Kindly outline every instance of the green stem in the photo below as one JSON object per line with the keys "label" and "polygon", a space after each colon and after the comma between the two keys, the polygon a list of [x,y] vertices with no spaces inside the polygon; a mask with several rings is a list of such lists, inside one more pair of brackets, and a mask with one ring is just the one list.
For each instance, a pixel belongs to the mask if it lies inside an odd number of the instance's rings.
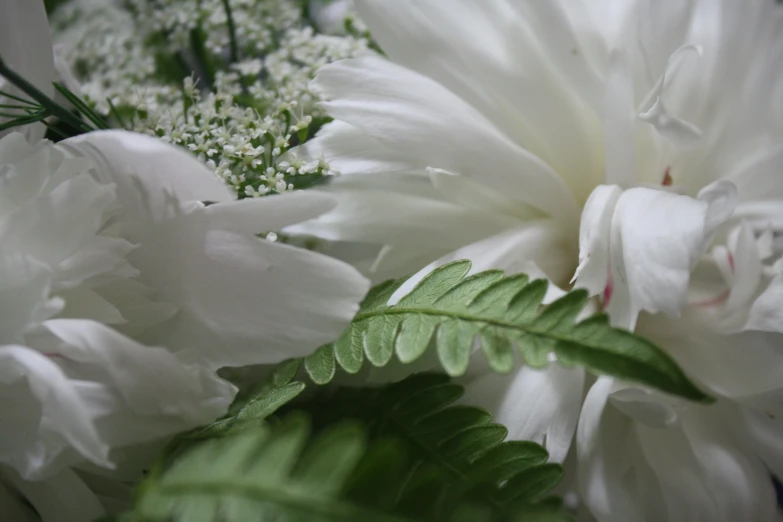
{"label": "green stem", "polygon": [[222,0],[227,19],[227,24],[229,33],[230,49],[230,57],[231,63],[237,63],[239,60],[239,53],[238,44],[236,36],[236,30],[230,5],[230,0]]}
{"label": "green stem", "polygon": [[0,75],[4,77],[10,82],[21,90],[53,115],[68,123],[77,129],[83,129],[89,132],[91,129],[78,118],[69,111],[58,104],[52,99],[38,89],[6,65],[4,61],[0,57]]}
{"label": "green stem", "polygon": [[205,84],[211,91],[215,74],[215,69],[206,47],[206,38],[202,29],[198,27],[190,31],[190,41],[192,50],[195,58],[201,70]]}

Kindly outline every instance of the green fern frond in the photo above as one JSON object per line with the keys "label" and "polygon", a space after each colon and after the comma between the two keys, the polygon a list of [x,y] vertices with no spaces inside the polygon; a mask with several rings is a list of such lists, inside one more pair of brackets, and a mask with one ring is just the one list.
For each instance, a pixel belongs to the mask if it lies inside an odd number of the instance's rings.
{"label": "green fern frond", "polygon": [[[506,427],[492,422],[489,412],[476,407],[452,404],[461,397],[464,390],[446,375],[425,373],[411,376],[400,382],[381,388],[341,388],[322,394],[303,406],[311,414],[315,426],[329,426],[346,417],[361,419],[366,425],[372,439],[390,438],[405,448],[412,474],[407,475],[403,487],[394,488],[395,509],[410,515],[437,517],[444,506],[455,505],[467,499],[502,510],[504,506],[513,505],[515,510],[541,500],[560,480],[563,471],[559,465],[547,462],[548,452],[536,443],[525,441],[504,441],[507,435]],[[417,501],[434,494],[440,503]]]}
{"label": "green fern frond", "polygon": [[[348,522],[352,521],[405,522],[562,522],[570,520],[556,497],[545,497],[563,473],[559,465],[547,463],[547,451],[536,443],[519,441],[503,442],[507,429],[491,422],[490,414],[476,407],[450,405],[463,391],[444,375],[420,374],[381,389],[338,388],[301,405],[305,410],[273,415],[266,423],[236,427],[224,436],[196,442],[170,466],[151,475],[142,486],[134,511],[126,519],[135,521],[240,522],[266,521],[287,522]],[[275,404],[275,387],[247,403]]]}
{"label": "green fern frond", "polygon": [[385,366],[395,353],[403,364],[415,361],[434,345],[443,368],[449,375],[458,376],[465,373],[474,343],[478,342],[491,368],[497,372],[509,373],[515,365],[515,348],[519,351],[525,363],[534,367],[544,367],[553,352],[564,364],[581,365],[594,372],[637,382],[696,401],[711,402],[711,398],[695,386],[673,360],[662,350],[643,338],[630,332],[611,327],[606,316],[600,313],[582,321],[576,321],[589,299],[585,290],[573,290],[548,306],[541,306],[548,284],[545,280],[530,281],[524,273],[507,277],[495,270],[466,277],[471,265],[469,261],[456,261],[434,270],[395,305],[386,305],[388,299],[405,281],[390,281],[371,290],[352,323],[336,342],[322,347],[305,360],[304,366],[311,379],[318,384],[326,384],[333,379],[338,365],[348,373],[358,373],[367,358],[373,366]]}

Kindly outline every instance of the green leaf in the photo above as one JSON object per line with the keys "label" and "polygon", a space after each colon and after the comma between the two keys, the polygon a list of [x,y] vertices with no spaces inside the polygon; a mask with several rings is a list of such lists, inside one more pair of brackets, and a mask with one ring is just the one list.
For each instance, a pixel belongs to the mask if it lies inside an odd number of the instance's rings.
{"label": "green leaf", "polygon": [[510,478],[497,494],[496,497],[500,502],[509,502],[513,500],[521,500],[530,502],[540,498],[557,485],[562,478],[563,472],[561,465],[550,463],[545,463],[530,468]]}
{"label": "green leaf", "polygon": [[180,440],[196,440],[220,437],[243,428],[255,420],[255,425],[264,420],[284,405],[299,395],[305,389],[305,384],[301,382],[292,382],[279,387],[268,389],[257,396],[250,399],[232,415],[218,420],[206,426],[185,433],[180,436]]}
{"label": "green leaf", "polygon": [[409,307],[430,305],[436,302],[442,296],[463,280],[471,266],[469,261],[464,260],[460,261],[456,261],[435,269],[418,283],[413,290],[397,302],[399,306],[404,306]]}
{"label": "green leaf", "polygon": [[366,327],[366,323],[354,323],[347,329],[341,337],[334,345],[335,356],[339,365],[349,373],[354,374],[360,370],[363,362],[364,344],[364,331]]}
{"label": "green leaf", "polygon": [[524,274],[519,274],[514,276],[502,279],[483,291],[471,301],[468,310],[475,314],[482,314],[493,317],[498,315],[506,310],[511,300],[528,284],[529,280],[528,276]]}
{"label": "green leaf", "polygon": [[496,282],[504,278],[504,273],[500,270],[489,270],[466,278],[443,295],[436,302],[437,305],[445,309],[452,307],[463,308],[465,304],[473,301],[476,296]]}
{"label": "green leaf", "polygon": [[438,322],[437,318],[429,315],[419,314],[409,314],[402,322],[399,334],[396,339],[395,350],[401,362],[408,363],[418,359],[428,348]]}
{"label": "green leaf", "polygon": [[464,374],[467,369],[475,337],[479,331],[473,324],[455,319],[446,319],[438,325],[436,346],[441,363],[448,374],[452,376],[458,376]]}
{"label": "green leaf", "polygon": [[374,366],[379,367],[385,366],[392,358],[394,351],[394,341],[397,335],[397,331],[402,320],[401,316],[387,316],[381,315],[369,319],[365,332],[363,345],[365,353],[368,359]]}
{"label": "green leaf", "polygon": [[480,337],[482,348],[491,368],[498,373],[510,373],[513,369],[515,364],[512,338],[503,331],[505,330],[495,327],[488,327],[483,330]]}
{"label": "green leaf", "polygon": [[297,374],[303,363],[303,359],[298,358],[285,361],[277,366],[273,372],[271,380],[273,385],[277,387],[283,386],[291,382]]}
{"label": "green leaf", "polygon": [[[475,338],[479,336],[483,352],[491,368],[505,374],[513,370],[515,362],[514,350],[518,349],[525,363],[535,367],[545,367],[554,353],[564,364],[582,365],[596,373],[606,374],[646,385],[696,401],[711,402],[712,398],[695,386],[667,353],[638,335],[611,327],[602,313],[577,323],[588,300],[585,290],[573,290],[546,307],[541,304],[547,290],[547,282],[543,280],[530,281],[524,273],[503,278],[496,270],[465,277],[471,265],[466,261],[457,261],[435,269],[395,305],[386,305],[389,296],[402,285],[401,281],[387,282],[371,291],[363,308],[337,343],[337,363],[350,373],[359,372],[364,354],[376,367],[389,363],[392,345],[400,361],[407,364],[416,361],[434,344],[440,362],[449,375],[458,376],[466,371]],[[329,352],[322,350],[320,365],[330,370],[317,373],[319,383],[328,382],[333,376],[334,360],[328,361]]]}
{"label": "green leaf", "polygon": [[305,358],[304,366],[307,373],[314,383],[319,384],[326,384],[332,380],[335,374],[336,368],[333,350],[333,345],[325,345],[309,356]]}

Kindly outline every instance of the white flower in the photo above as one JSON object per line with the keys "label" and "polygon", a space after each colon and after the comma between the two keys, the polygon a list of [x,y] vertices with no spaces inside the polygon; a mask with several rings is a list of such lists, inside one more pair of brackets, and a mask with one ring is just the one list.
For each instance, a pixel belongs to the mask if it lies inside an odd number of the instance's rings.
{"label": "white flower", "polygon": [[[630,496],[637,505],[681,506],[684,511],[646,511],[643,519],[602,507],[598,490],[625,483],[623,472],[650,470],[637,460],[612,469],[610,452],[594,458],[590,440],[616,447],[622,440],[596,436],[601,407],[584,408],[579,435],[582,474],[604,469],[582,484],[583,499],[600,520],[771,520],[776,510],[770,482],[759,457],[769,465],[783,455],[780,449],[746,450],[772,434],[770,425],[738,438],[707,438],[702,419],[718,419],[724,405],[748,417],[762,411],[759,401],[782,388],[771,376],[781,368],[782,356],[769,349],[768,342],[781,342],[777,333],[739,332],[751,328],[780,333],[781,277],[771,273],[771,262],[783,254],[778,235],[783,231],[783,139],[781,7],[770,1],[696,0],[692,2],[614,1],[470,1],[356,0],[356,10],[391,61],[371,57],[342,61],[322,68],[313,86],[336,121],[298,151],[301,157],[323,158],[343,174],[327,189],[341,200],[337,210],[290,230],[346,244],[377,243],[380,251],[369,272],[378,279],[453,259],[471,258],[475,270],[491,268],[542,273],[562,288],[572,280],[600,296],[614,324],[635,329],[665,347],[701,384],[721,398],[716,408],[689,405],[678,410],[678,426],[701,426],[692,442],[730,455],[741,451],[751,466],[693,466],[694,483],[708,484],[708,500],[684,484],[647,498],[645,485],[634,485]],[[583,377],[550,369],[541,378],[556,397],[547,403],[514,399],[514,389],[527,389],[525,368],[510,380],[506,397],[478,392],[476,400],[499,405],[500,422],[523,426],[515,431],[540,441],[558,429],[556,457],[566,456],[561,443],[574,428],[573,408],[553,409],[581,397],[581,386],[559,381]],[[669,399],[633,387],[635,407],[622,410],[635,423]],[[731,245],[742,229],[748,245],[769,232],[767,254],[740,270],[738,257],[752,251]],[[664,483],[672,469],[660,462],[653,479]],[[732,251],[737,268],[728,270],[725,252]],[[760,486],[755,489],[729,487],[743,481]]]}
{"label": "white flower", "polygon": [[[0,464],[10,467],[16,486],[29,497],[41,487],[25,480],[45,480],[48,488],[57,488],[57,478],[71,473],[70,483],[79,480],[67,467],[89,463],[105,468],[124,467],[109,451],[150,441],[208,422],[225,412],[237,389],[214,373],[219,367],[274,362],[306,354],[337,336],[355,313],[368,284],[352,267],[321,255],[256,238],[256,234],[316,216],[334,205],[328,196],[302,193],[260,200],[233,201],[229,189],[187,152],[146,136],[120,131],[102,131],[75,137],[53,145],[45,141],[30,146],[18,132],[0,140],[0,239],[4,246],[0,261],[0,419]],[[48,520],[85,520],[90,501],[57,508]],[[132,460],[124,463],[138,469],[145,464]],[[57,494],[40,501],[57,504]]]}

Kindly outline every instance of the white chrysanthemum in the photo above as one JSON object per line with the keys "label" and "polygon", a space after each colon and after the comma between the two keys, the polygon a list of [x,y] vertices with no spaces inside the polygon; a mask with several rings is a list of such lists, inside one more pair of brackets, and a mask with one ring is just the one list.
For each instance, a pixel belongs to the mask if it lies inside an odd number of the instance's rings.
{"label": "white chrysanthemum", "polygon": [[[0,261],[0,419],[0,462],[24,479],[37,480],[60,476],[65,467],[85,461],[107,468],[116,466],[109,450],[149,441],[208,422],[225,412],[236,388],[216,376],[218,367],[274,362],[306,354],[337,335],[354,314],[368,285],[351,267],[317,254],[258,239],[254,234],[315,216],[333,205],[328,197],[305,194],[242,202],[233,201],[228,190],[206,168],[186,152],[150,137],[119,131],[104,131],[76,137],[54,145],[44,141],[29,146],[20,133],[0,139],[0,239],[4,246]],[[78,519],[60,512],[56,520]],[[18,488],[37,488],[19,481]]]}
{"label": "white chrysanthemum", "polygon": [[[781,75],[783,7],[771,1],[697,0],[686,2],[556,0],[546,2],[495,0],[425,1],[355,0],[357,11],[390,60],[371,57],[344,61],[323,68],[313,84],[335,121],[299,152],[324,159],[343,174],[328,190],[341,200],[336,210],[291,231],[348,243],[375,243],[383,247],[370,272],[377,278],[406,273],[432,261],[471,258],[476,270],[493,267],[544,274],[563,288],[577,271],[576,284],[598,294],[615,324],[633,328],[664,346],[699,382],[721,399],[715,408],[692,405],[604,379],[590,390],[577,437],[583,499],[599,520],[776,520],[775,499],[766,466],[781,476],[783,451],[772,442],[783,433],[771,405],[782,388],[779,373],[783,357],[771,347],[781,339],[781,279],[771,265],[783,252],[783,181]],[[493,405],[515,436],[543,440],[560,460],[568,450],[582,400],[583,372],[555,367],[532,378],[527,368],[506,379],[491,375],[475,378],[473,399]],[[652,426],[659,435],[625,440],[604,415],[604,403],[633,426]],[[677,472],[660,455],[680,449]],[[617,463],[612,449],[638,448]],[[733,433],[718,436],[715,426]]]}

